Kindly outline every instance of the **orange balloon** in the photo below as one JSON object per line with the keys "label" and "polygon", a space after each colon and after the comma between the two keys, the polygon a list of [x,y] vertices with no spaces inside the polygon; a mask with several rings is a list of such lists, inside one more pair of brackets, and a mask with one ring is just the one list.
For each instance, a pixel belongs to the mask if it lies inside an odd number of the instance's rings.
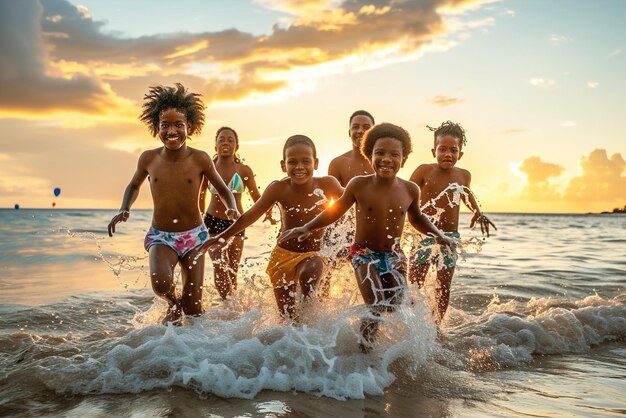
{"label": "orange balloon", "polygon": [[56,206],[56,202],[52,202],[52,207],[55,207]]}

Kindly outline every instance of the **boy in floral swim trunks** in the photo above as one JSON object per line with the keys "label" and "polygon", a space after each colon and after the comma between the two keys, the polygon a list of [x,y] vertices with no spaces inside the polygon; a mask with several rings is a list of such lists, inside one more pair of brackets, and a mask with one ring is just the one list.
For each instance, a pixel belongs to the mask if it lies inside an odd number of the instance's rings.
{"label": "boy in floral swim trunks", "polygon": [[[437,128],[430,128],[434,133],[434,147],[431,152],[438,162],[431,164],[421,164],[413,173],[410,180],[419,186],[421,190],[420,204],[423,211],[433,219],[434,224],[450,238],[459,240],[458,226],[460,205],[457,199],[461,199],[474,213],[469,226],[480,225],[482,232],[488,235],[490,225],[496,230],[495,225],[482,213],[470,189],[471,173],[454,165],[463,155],[462,148],[466,142],[464,129],[458,124],[448,121]],[[418,243],[416,251],[411,255],[411,266],[409,270],[409,281],[423,287],[427,273],[432,265],[437,265],[437,283],[435,295],[436,304],[435,321],[440,324],[448,308],[451,282],[458,256],[455,251],[450,251],[446,248],[440,248],[433,238],[425,237]]]}
{"label": "boy in floral swim trunks", "polygon": [[404,164],[411,150],[410,136],[402,127],[387,123],[373,126],[367,131],[361,144],[361,152],[371,163],[375,174],[354,177],[349,181],[343,194],[334,204],[303,226],[284,232],[279,239],[279,243],[296,239],[305,240],[316,230],[337,221],[352,205],[356,204],[356,225],[355,242],[350,248],[350,256],[360,291],[365,303],[370,306],[373,317],[363,320],[361,326],[362,339],[361,346],[362,351],[369,351],[378,328],[378,321],[374,318],[385,311],[393,310],[403,299],[406,287],[406,259],[399,246],[406,216],[413,226],[422,232],[432,234],[439,243],[453,247],[453,242],[439,231],[420,210],[419,202],[420,190],[414,183],[398,178],[397,173]]}
{"label": "boy in floral swim trunks", "polygon": [[[139,158],[137,169],[125,191],[120,211],[112,219],[108,226],[109,237],[113,235],[117,223],[127,221],[130,215],[130,209],[137,197],[142,183],[148,178],[152,194],[154,209],[151,227],[145,239],[145,248],[149,253],[150,275],[153,289],[156,294],[167,301],[169,308],[163,320],[164,324],[171,322],[179,326],[183,314],[197,316],[203,312],[201,302],[204,274],[204,257],[197,257],[197,248],[208,239],[208,233],[200,212],[198,202],[200,187],[205,176],[214,185],[228,209],[226,215],[236,219],[239,215],[234,197],[217,172],[213,162],[207,153],[187,146],[186,141],[188,136],[199,134],[204,124],[204,105],[198,94],[190,93],[178,82],[175,87],[153,86],[144,98],[143,112],[139,119],[147,124],[153,136],[158,136],[164,146],[143,152]],[[175,290],[174,269],[177,264],[181,266],[182,286],[182,295],[177,298]]]}

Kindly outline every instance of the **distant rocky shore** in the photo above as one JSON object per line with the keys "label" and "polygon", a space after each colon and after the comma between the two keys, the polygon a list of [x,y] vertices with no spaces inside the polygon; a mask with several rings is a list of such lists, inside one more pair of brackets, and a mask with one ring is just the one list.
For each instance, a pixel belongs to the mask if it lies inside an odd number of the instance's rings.
{"label": "distant rocky shore", "polygon": [[601,214],[605,214],[622,213],[626,213],[626,205],[622,208],[614,208],[613,211],[605,211],[601,212]]}

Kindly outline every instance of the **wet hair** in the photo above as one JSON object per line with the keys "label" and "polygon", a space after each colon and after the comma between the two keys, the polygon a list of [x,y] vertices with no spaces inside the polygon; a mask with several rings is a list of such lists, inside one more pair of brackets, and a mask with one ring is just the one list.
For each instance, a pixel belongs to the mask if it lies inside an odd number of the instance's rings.
{"label": "wet hair", "polygon": [[295,145],[302,144],[308,146],[312,149],[314,158],[317,158],[316,149],[315,145],[312,140],[308,137],[304,135],[293,135],[287,139],[284,145],[283,150],[283,161],[286,157],[286,149]]}
{"label": "wet hair", "polygon": [[[232,131],[234,135],[236,143],[236,146],[234,156],[234,161],[237,163],[241,163],[241,159],[239,157],[236,153],[236,152],[239,148],[239,140],[237,132],[232,128],[227,126],[221,126],[216,132],[215,139],[216,145],[217,147],[217,140],[221,132],[228,130]],[[214,163],[218,158],[218,156],[216,153],[213,159]]]}
{"label": "wet hair", "polygon": [[143,111],[139,118],[143,122],[148,126],[153,137],[156,137],[159,131],[159,120],[162,112],[170,109],[174,109],[184,114],[186,118],[189,129],[189,135],[199,134],[204,124],[205,117],[204,112],[205,107],[200,94],[190,93],[181,83],[175,83],[175,87],[168,87],[160,85],[151,86],[148,93],[144,96]]}
{"label": "wet hair", "polygon": [[372,124],[375,124],[375,121],[373,116],[368,112],[364,110],[357,110],[350,116],[349,121],[349,125],[351,125],[352,119],[357,116],[365,116],[369,118],[372,122]]}
{"label": "wet hair", "polygon": [[439,127],[436,128],[426,125],[429,130],[434,132],[434,145],[436,149],[436,141],[438,136],[446,136],[448,135],[459,139],[459,147],[461,148],[466,145],[467,142],[465,134],[466,132],[461,125],[448,120],[448,121],[442,123]]}
{"label": "wet hair", "polygon": [[365,133],[362,141],[360,150],[363,156],[367,158],[370,162],[372,159],[372,155],[375,144],[378,139],[389,137],[396,139],[401,142],[403,153],[403,161],[405,161],[412,150],[412,145],[409,133],[401,127],[390,123],[381,123],[372,127]]}

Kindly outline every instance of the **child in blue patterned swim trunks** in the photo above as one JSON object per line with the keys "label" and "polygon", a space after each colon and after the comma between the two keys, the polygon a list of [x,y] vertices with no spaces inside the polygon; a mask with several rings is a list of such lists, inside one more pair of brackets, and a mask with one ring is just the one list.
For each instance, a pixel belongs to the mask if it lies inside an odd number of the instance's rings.
{"label": "child in blue patterned swim trunks", "polygon": [[383,123],[370,128],[366,133],[361,145],[361,152],[371,163],[375,174],[355,177],[349,181],[343,194],[335,203],[303,226],[284,232],[279,239],[280,242],[296,238],[305,239],[316,229],[324,227],[338,220],[352,205],[356,204],[356,224],[355,243],[351,246],[350,254],[360,292],[371,313],[361,324],[362,339],[360,346],[363,351],[370,350],[380,321],[376,319],[382,312],[393,310],[404,298],[406,287],[406,259],[399,248],[399,244],[406,217],[417,230],[434,235],[439,243],[450,246],[455,244],[437,229],[419,209],[419,188],[414,183],[398,178],[396,174],[405,162],[411,150],[411,141],[408,133],[399,126]]}
{"label": "child in blue patterned swim trunks", "polygon": [[[432,217],[433,223],[450,237],[458,240],[460,236],[458,232],[460,201],[462,200],[474,214],[470,222],[470,228],[478,224],[489,237],[489,227],[496,229],[494,224],[482,213],[476,200],[470,189],[471,175],[469,171],[455,166],[457,161],[463,156],[462,147],[466,144],[465,132],[459,124],[448,121],[437,128],[430,128],[434,133],[434,147],[431,152],[438,162],[431,164],[422,164],[412,173],[411,180],[421,188],[420,204],[424,213]],[[426,237],[420,241],[410,257],[412,261],[409,271],[409,281],[423,287],[431,266],[437,266],[437,282],[435,290],[436,312],[434,312],[435,322],[439,325],[448,309],[451,283],[457,259],[457,252],[448,252],[445,248],[440,250],[432,238]]]}
{"label": "child in blue patterned swim trunks", "polygon": [[[142,183],[148,178],[152,194],[154,208],[152,224],[145,240],[145,247],[149,254],[150,273],[152,288],[157,295],[167,301],[169,308],[163,320],[164,325],[169,322],[180,324],[183,315],[199,315],[203,312],[201,303],[204,275],[204,257],[199,256],[198,247],[209,238],[199,208],[198,198],[201,185],[205,177],[213,184],[227,207],[227,217],[236,218],[239,214],[234,197],[217,172],[212,160],[207,153],[187,146],[186,141],[189,136],[200,132],[204,122],[204,105],[198,94],[190,93],[178,82],[175,87],[153,86],[145,97],[141,120],[147,124],[153,136],[158,136],[162,143],[161,147],[143,152],[139,158],[136,171],[126,189],[119,213],[113,217],[108,226],[109,237],[114,235],[116,223],[128,221],[130,209],[137,197]],[[176,265],[180,265],[182,281],[182,295],[177,297],[174,270]]]}

